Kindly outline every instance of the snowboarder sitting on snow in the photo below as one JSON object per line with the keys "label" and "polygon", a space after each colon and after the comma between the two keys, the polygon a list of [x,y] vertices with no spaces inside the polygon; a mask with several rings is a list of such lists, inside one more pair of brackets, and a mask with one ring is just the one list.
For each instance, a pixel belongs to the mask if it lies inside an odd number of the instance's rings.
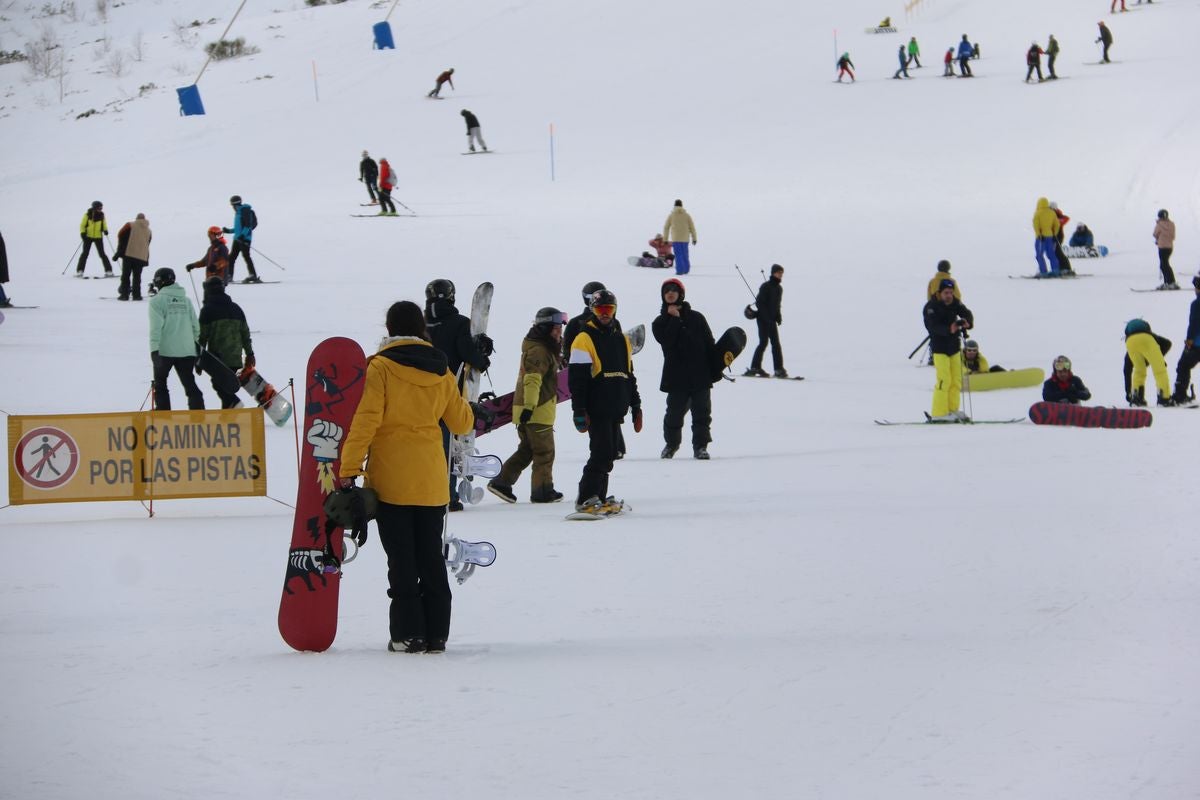
{"label": "snowboarder sitting on snow", "polygon": [[229,284],[229,252],[220,227],[214,226],[208,228],[209,247],[204,257],[197,261],[188,264],[184,267],[188,272],[203,267],[205,271],[205,282],[214,277],[219,278],[225,284]]}
{"label": "snowboarder sitting on snow", "polygon": [[589,435],[589,455],[579,483],[576,505],[576,511],[597,511],[613,500],[608,494],[609,477],[616,455],[621,422],[628,411],[632,411],[635,432],[641,432],[643,420],[640,397],[633,368],[631,344],[616,325],[617,297],[609,290],[600,290],[593,295],[590,317],[572,343],[569,358],[568,381],[571,392],[572,420],[576,430]]}
{"label": "snowboarder sitting on snow", "polygon": [[1125,342],[1126,346],[1125,369],[1126,390],[1128,402],[1133,406],[1145,407],[1147,403],[1145,397],[1146,374],[1148,369],[1153,372],[1158,393],[1157,405],[1162,406],[1176,406],[1172,395],[1164,356],[1172,346],[1170,340],[1153,333],[1148,322],[1138,318],[1129,321],[1125,328]]}
{"label": "snowboarder sitting on snow", "polygon": [[554,428],[558,395],[558,374],[562,366],[560,360],[562,329],[567,314],[552,307],[543,307],[537,313],[521,345],[522,357],[513,398],[512,413],[517,428],[519,443],[517,450],[504,462],[499,475],[487,483],[488,491],[509,503],[517,502],[512,486],[527,466],[532,463],[533,469],[530,503],[547,503],[559,501],[563,496],[553,486],[553,468],[555,451]]}
{"label": "snowboarder sitting on snow", "polygon": [[673,266],[674,258],[671,244],[663,239],[662,235],[658,234],[649,243],[655,250],[657,255],[653,254],[648,251],[643,251],[638,261],[638,266],[650,268],[667,268]]}
{"label": "snowboarder sitting on snow", "polygon": [[1064,355],[1059,355],[1052,364],[1052,376],[1043,383],[1043,401],[1076,404],[1091,399],[1091,393],[1079,377],[1075,376],[1072,372],[1072,367],[1070,359]]}
{"label": "snowboarder sitting on snow", "polygon": [[963,343],[962,360],[964,371],[969,374],[1006,371],[998,365],[989,367],[987,359],[983,356],[976,341],[972,339],[968,339]]}
{"label": "snowboarder sitting on snow", "polygon": [[1089,247],[1094,246],[1094,235],[1085,224],[1079,222],[1069,241],[1069,247]]}
{"label": "snowboarder sitting on snow", "polygon": [[[235,372],[243,368],[243,351],[245,355],[244,366],[251,369],[256,363],[249,329],[244,312],[227,294],[224,281],[219,275],[204,280],[204,298],[199,316],[200,332],[198,342],[201,349],[206,349],[221,362]],[[221,408],[236,408],[242,405],[236,394],[224,392],[218,376],[212,375],[213,387],[221,401]],[[202,373],[199,361],[196,366],[197,375]]]}

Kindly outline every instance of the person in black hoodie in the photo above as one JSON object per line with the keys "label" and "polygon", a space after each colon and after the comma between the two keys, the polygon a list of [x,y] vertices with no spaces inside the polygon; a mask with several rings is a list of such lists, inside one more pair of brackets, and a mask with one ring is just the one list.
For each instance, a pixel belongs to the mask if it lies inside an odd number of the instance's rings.
{"label": "person in black hoodie", "polygon": [[[256,363],[248,324],[244,312],[226,292],[225,283],[221,277],[215,276],[205,279],[203,304],[199,315],[200,333],[198,343],[201,349],[206,349],[233,372],[241,370],[243,365],[252,368]],[[221,408],[238,408],[241,404],[236,394],[223,391],[223,384],[217,375],[212,375],[213,387],[221,401]],[[202,371],[198,360],[196,369],[198,375]]]}
{"label": "person in black hoodie", "polygon": [[[490,356],[494,349],[492,341],[485,333],[472,338],[470,319],[459,312],[455,305],[455,287],[452,281],[445,279],[437,279],[427,284],[424,316],[429,337],[433,346],[446,355],[450,373],[457,375],[464,362],[480,372],[486,371],[490,365]],[[449,511],[461,511],[463,506],[458,496],[456,479],[449,475],[450,491]],[[443,446],[449,460],[450,431],[443,425],[442,430]]]}
{"label": "person in black hoodie", "polygon": [[1190,307],[1189,321],[1185,338],[1184,349],[1177,362],[1176,381],[1173,398],[1177,404],[1189,404],[1196,398],[1188,393],[1191,380],[1191,371],[1200,361],[1200,345],[1197,341],[1200,336],[1200,271],[1192,279],[1196,295]]}
{"label": "person in black hoodie", "polygon": [[665,443],[660,458],[671,459],[681,445],[684,416],[690,410],[692,418],[692,446],[695,459],[708,460],[707,444],[711,441],[711,397],[714,338],[707,320],[684,300],[685,288],[679,278],[670,278],[661,285],[662,308],[659,315],[652,324],[653,335],[662,347],[664,359],[660,390],[667,395],[663,427]]}
{"label": "person in black hoodie", "polygon": [[933,394],[931,414],[933,420],[939,422],[955,422],[968,420],[966,414],[959,409],[963,377],[963,362],[960,352],[965,331],[973,327],[973,313],[955,296],[956,284],[952,279],[943,279],[940,284],[938,294],[926,303],[923,310],[924,323],[930,336],[930,342],[937,378]]}
{"label": "person in black hoodie", "polygon": [[784,366],[783,355],[777,327],[782,324],[781,306],[782,302],[782,278],[785,270],[780,264],[774,264],[771,269],[770,278],[760,286],[755,302],[757,309],[756,321],[758,326],[759,342],[753,354],[751,366],[743,375],[753,377],[769,377],[762,367],[762,362],[769,341],[771,347],[775,378],[789,378]]}
{"label": "person in black hoodie", "polygon": [[608,494],[609,476],[613,466],[620,423],[628,411],[632,412],[635,433],[641,431],[643,421],[640,397],[633,369],[631,344],[615,324],[617,306],[616,297],[610,290],[595,292],[591,307],[591,316],[571,345],[568,372],[574,426],[578,431],[589,435],[589,456],[580,479],[576,505],[578,511],[602,509],[611,499]]}
{"label": "person in black hoodie", "polygon": [[1052,376],[1043,383],[1043,401],[1078,404],[1091,398],[1091,393],[1079,377],[1073,374],[1071,360],[1064,355],[1059,355],[1052,364]]}

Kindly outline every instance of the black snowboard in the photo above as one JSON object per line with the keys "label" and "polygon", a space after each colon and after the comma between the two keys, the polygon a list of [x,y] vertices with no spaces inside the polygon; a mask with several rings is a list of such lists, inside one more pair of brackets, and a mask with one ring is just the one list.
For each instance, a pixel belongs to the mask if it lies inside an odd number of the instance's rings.
{"label": "black snowboard", "polygon": [[740,327],[734,326],[725,331],[716,342],[712,352],[712,365],[711,375],[714,383],[721,379],[722,374],[745,348],[747,341],[747,333]]}
{"label": "black snowboard", "polygon": [[200,353],[197,363],[197,369],[201,370],[213,378],[215,386],[221,391],[230,395],[236,395],[242,387],[236,373],[208,350],[204,349]]}

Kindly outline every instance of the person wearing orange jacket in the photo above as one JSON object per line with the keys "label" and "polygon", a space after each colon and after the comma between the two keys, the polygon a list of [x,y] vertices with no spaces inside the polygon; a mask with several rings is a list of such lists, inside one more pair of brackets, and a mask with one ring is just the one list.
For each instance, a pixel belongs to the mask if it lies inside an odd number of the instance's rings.
{"label": "person wearing orange jacket", "polygon": [[114,277],[112,265],[104,251],[103,244],[103,237],[109,233],[101,201],[94,201],[84,215],[80,227],[80,233],[82,241],[82,251],[77,263],[76,278],[83,278],[85,265],[88,258],[91,247],[95,247],[103,264],[105,277]]}
{"label": "person wearing orange jacket", "polygon": [[397,184],[396,173],[391,167],[387,158],[381,158],[379,162],[379,202],[381,207],[380,216],[398,216],[396,208],[391,198],[391,193]]}
{"label": "person wearing orange jacket", "polygon": [[[1042,197],[1037,200],[1037,206],[1032,222],[1035,233],[1035,257],[1038,265],[1040,277],[1060,277],[1060,268],[1055,251],[1056,237],[1060,229],[1058,219],[1047,198]],[[1046,264],[1049,259],[1049,272]]]}
{"label": "person wearing orange jacket", "polygon": [[229,268],[229,251],[219,226],[211,226],[207,231],[209,246],[204,256],[195,262],[187,264],[185,268],[188,272],[201,268],[205,268],[205,281],[214,277],[220,278],[225,286],[230,282]]}
{"label": "person wearing orange jacket", "polygon": [[431,90],[426,96],[435,99],[440,99],[440,91],[444,83],[449,83],[451,89],[455,89],[452,78],[455,69],[451,68],[440,73],[436,80],[436,84],[433,90]]}
{"label": "person wearing orange jacket", "polygon": [[342,448],[339,478],[342,489],[353,487],[359,475],[378,496],[377,523],[380,542],[387,556],[389,591],[389,651],[409,653],[444,652],[450,629],[452,597],[442,550],[442,533],[449,497],[446,462],[442,447],[440,421],[454,434],[466,434],[474,425],[473,409],[462,396],[444,354],[430,343],[421,307],[407,300],[395,303],[386,311],[386,334],[377,353],[368,360],[364,391]]}

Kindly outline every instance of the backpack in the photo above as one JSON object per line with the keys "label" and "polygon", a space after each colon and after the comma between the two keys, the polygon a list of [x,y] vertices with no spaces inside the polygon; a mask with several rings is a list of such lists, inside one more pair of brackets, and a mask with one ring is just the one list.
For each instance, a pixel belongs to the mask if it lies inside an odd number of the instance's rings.
{"label": "backpack", "polygon": [[243,207],[241,214],[241,221],[243,227],[253,231],[257,226],[258,223],[257,216],[253,208],[247,207]]}

